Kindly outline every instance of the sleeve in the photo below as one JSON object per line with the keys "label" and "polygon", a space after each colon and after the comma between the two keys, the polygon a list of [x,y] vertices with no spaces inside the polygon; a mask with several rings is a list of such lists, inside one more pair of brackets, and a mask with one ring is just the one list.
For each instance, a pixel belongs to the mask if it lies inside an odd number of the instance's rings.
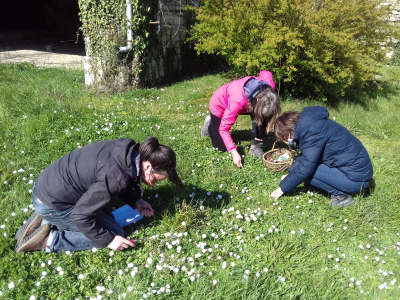
{"label": "sleeve", "polygon": [[321,160],[323,152],[325,148],[326,142],[326,138],[324,133],[319,129],[314,127],[310,127],[304,136],[304,140],[300,148],[302,155],[298,157],[290,169],[290,173],[280,182],[280,187],[283,192],[289,192],[303,182],[313,174],[317,168]]}
{"label": "sleeve", "polygon": [[[230,129],[236,121],[238,116],[240,112],[243,108],[243,91],[239,91],[229,95],[228,107],[226,108],[222,117],[219,129],[219,133],[225,145],[228,152],[232,150],[237,148],[233,141],[229,131]],[[245,103],[247,104],[247,99]]]}
{"label": "sleeve", "polygon": [[[95,219],[100,210],[111,201],[111,199],[125,193],[130,186],[127,180],[127,175],[119,169],[117,165],[112,165],[110,168],[104,167],[103,171],[99,172],[96,180],[81,197],[76,204],[71,215],[71,220],[83,234],[101,248],[105,247],[111,243],[115,236],[115,234],[103,227],[101,223]],[[108,172],[104,174],[104,170]]]}
{"label": "sleeve", "polygon": [[98,246],[102,248],[105,247],[111,243],[115,236],[114,234],[102,226],[100,222],[96,220],[96,216],[103,207],[110,201],[113,196],[111,195],[106,187],[107,185],[107,180],[104,182],[95,182],[90,187],[82,196],[75,205],[71,216],[71,220],[81,232]]}

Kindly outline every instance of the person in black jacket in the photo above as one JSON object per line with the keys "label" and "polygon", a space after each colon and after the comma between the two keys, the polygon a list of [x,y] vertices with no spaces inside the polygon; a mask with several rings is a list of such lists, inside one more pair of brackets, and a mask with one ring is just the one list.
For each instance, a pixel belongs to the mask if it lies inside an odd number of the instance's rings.
{"label": "person in black jacket", "polygon": [[323,106],[305,107],[301,113],[294,111],[286,112],[279,117],[275,125],[275,134],[278,140],[286,141],[299,147],[302,154],[294,163],[289,170],[289,174],[280,181],[280,187],[272,193],[271,197],[277,199],[285,193],[290,191],[301,183],[305,182],[330,193],[332,199],[331,206],[347,207],[356,201],[350,194],[357,193],[367,188],[373,175],[373,167],[369,156],[363,144],[343,126],[329,119],[329,111]]}
{"label": "person in black jacket", "polygon": [[99,141],[70,152],[49,166],[38,176],[33,189],[32,198],[36,213],[20,230],[16,252],[43,250],[47,252],[61,252],[65,250],[73,251],[107,247],[117,251],[122,250],[135,245],[130,241],[124,238],[124,230],[114,219],[112,213],[105,208],[112,198],[117,197],[131,206],[135,206],[144,217],[151,217],[154,213],[151,205],[142,199],[143,193],[142,183],[152,186],[157,182],[167,178],[175,184],[182,185],[176,171],[176,156],[172,149],[158,143],[158,139],[154,137],[149,137],[141,145],[128,138]]}

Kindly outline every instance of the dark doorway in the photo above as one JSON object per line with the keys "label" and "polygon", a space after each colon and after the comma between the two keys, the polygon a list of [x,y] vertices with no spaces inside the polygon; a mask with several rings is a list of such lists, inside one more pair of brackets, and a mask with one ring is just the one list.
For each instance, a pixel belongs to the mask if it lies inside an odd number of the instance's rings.
{"label": "dark doorway", "polygon": [[0,31],[2,32],[6,31],[23,30],[44,30],[45,26],[43,10],[43,0],[30,1],[28,0],[4,0],[0,2]]}
{"label": "dark doorway", "polygon": [[[0,40],[11,39],[16,39],[21,36],[28,35],[33,33],[45,35],[49,37],[60,37],[71,40],[76,39],[78,30],[81,25],[79,18],[79,11],[78,0],[0,0]],[[18,34],[13,37],[13,33]]]}
{"label": "dark doorway", "polygon": [[[79,9],[78,0],[0,0],[0,50],[3,54],[7,52],[7,57],[21,57],[21,61],[27,55],[30,62],[32,54],[17,52],[21,50],[27,50],[42,51],[52,53],[80,55],[84,55],[85,51],[81,35],[79,31],[81,24],[79,17]],[[5,62],[4,54],[0,62]]]}

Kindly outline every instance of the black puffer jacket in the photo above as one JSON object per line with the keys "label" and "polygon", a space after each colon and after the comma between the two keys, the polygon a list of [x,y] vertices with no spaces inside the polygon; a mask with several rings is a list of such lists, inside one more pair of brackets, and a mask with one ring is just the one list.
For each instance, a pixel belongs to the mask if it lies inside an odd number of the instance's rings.
{"label": "black puffer jacket", "polygon": [[100,247],[105,247],[113,241],[115,235],[103,227],[94,217],[112,198],[117,197],[131,206],[142,197],[143,191],[140,173],[140,162],[132,164],[132,158],[138,157],[139,144],[128,138],[121,138],[117,140],[108,140],[95,142],[73,151],[59,159],[44,170],[38,177],[35,183],[35,195],[46,205],[56,210],[62,211],[74,207],[70,220],[76,225],[79,230]]}

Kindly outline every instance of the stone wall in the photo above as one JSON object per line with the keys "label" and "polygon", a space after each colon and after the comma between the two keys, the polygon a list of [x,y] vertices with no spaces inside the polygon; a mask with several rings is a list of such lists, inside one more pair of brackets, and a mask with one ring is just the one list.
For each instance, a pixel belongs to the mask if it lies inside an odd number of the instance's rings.
{"label": "stone wall", "polygon": [[[400,26],[400,1],[398,0],[385,0],[380,4],[383,6],[389,6],[391,11],[391,12],[388,18],[388,22],[392,23],[394,25]],[[387,45],[389,44],[385,44],[381,46],[386,52],[386,56],[388,59],[392,59],[394,54],[394,49],[390,46]],[[397,40],[393,38],[392,42],[397,43],[399,42]]]}
{"label": "stone wall", "polygon": [[384,0],[386,1],[382,2],[382,5],[389,5],[392,11],[389,17],[389,22],[394,23],[399,23],[400,21],[400,1],[396,0]]}
{"label": "stone wall", "polygon": [[150,51],[145,63],[145,67],[141,78],[140,79],[141,83],[147,85],[155,85],[174,80],[181,75],[182,68],[183,54],[186,48],[191,47],[185,43],[188,28],[193,17],[192,13],[183,8],[187,5],[196,5],[196,2],[187,0],[157,0],[154,7],[153,18],[149,25],[149,29],[151,40],[149,47]]}

